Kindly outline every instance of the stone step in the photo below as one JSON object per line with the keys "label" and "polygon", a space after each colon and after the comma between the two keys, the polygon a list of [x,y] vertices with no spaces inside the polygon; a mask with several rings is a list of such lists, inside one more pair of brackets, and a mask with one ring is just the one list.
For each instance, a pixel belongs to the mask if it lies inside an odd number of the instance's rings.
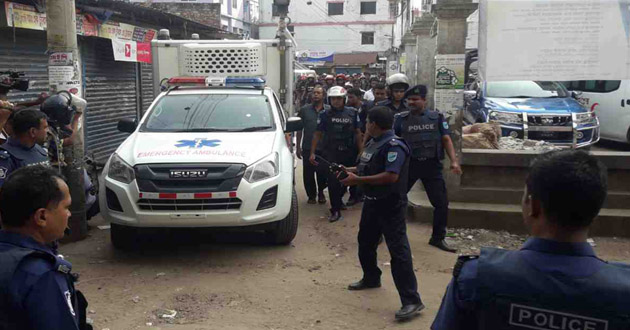
{"label": "stone step", "polygon": [[[498,204],[516,204],[520,203],[523,193],[523,189],[495,188],[476,188],[462,187],[459,189],[449,191],[449,197],[451,202],[466,202],[473,201],[481,203]],[[630,210],[630,194],[622,192],[609,191],[604,207],[604,208],[619,209],[626,209]]]}
{"label": "stone step", "polygon": [[[494,230],[503,230],[513,233],[522,234],[527,232],[523,222],[521,205],[512,204],[472,203],[450,202],[449,209],[448,227],[455,228],[480,228]],[[630,237],[630,211],[626,209],[608,209],[603,208],[591,227],[590,235],[597,236]],[[428,223],[432,223],[432,208],[425,194],[417,191],[409,195],[408,221]]]}

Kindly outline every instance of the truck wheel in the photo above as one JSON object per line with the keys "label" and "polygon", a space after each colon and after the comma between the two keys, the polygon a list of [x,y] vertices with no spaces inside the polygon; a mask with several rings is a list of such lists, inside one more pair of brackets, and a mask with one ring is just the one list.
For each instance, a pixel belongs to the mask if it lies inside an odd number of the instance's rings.
{"label": "truck wheel", "polygon": [[292,195],[291,208],[289,213],[286,218],[275,223],[273,229],[267,231],[267,233],[269,240],[272,244],[285,245],[289,244],[295,237],[297,232],[298,226],[298,207],[297,196],[295,190],[293,190]]}
{"label": "truck wheel", "polygon": [[137,229],[133,227],[128,226],[124,226],[111,223],[110,235],[111,241],[114,247],[121,250],[129,250],[136,246],[137,238]]}

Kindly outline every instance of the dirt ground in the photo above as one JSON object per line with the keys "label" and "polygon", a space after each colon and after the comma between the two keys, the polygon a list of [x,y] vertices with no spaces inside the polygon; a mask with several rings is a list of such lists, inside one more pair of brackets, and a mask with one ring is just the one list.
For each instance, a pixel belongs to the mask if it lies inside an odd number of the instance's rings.
{"label": "dirt ground", "polygon": [[[347,284],[361,278],[361,270],[358,262],[356,237],[360,213],[360,204],[344,212],[344,220],[330,224],[325,218],[328,206],[307,204],[303,186],[298,182],[298,194],[300,201],[300,224],[298,234],[292,245],[279,247],[264,244],[261,235],[254,233],[221,233],[201,231],[184,231],[154,236],[152,244],[132,253],[114,250],[109,239],[109,230],[100,230],[97,225],[107,225],[100,217],[92,220],[88,239],[62,246],[61,251],[81,276],[77,287],[85,293],[90,304],[88,317],[93,320],[95,330],[140,329],[270,329],[429,329],[448,283],[457,255],[441,251],[428,245],[430,226],[409,222],[408,230],[421,297],[427,307],[420,316],[402,324],[394,320],[394,312],[401,306],[390,272],[389,255],[384,244],[379,247],[379,265],[383,271],[383,288],[358,292],[346,291]],[[468,254],[477,252],[483,246],[519,247],[525,237],[490,231],[456,229],[449,240]],[[597,253],[604,259],[621,261],[630,259],[630,240],[594,237]]]}

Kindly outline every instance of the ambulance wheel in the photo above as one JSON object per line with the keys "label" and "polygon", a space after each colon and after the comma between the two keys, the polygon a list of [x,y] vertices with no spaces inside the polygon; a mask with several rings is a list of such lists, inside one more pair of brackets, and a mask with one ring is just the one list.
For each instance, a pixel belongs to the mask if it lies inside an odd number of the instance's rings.
{"label": "ambulance wheel", "polygon": [[280,245],[286,245],[290,243],[295,237],[297,233],[298,225],[298,204],[297,197],[295,189],[292,194],[292,198],[291,207],[290,211],[286,218],[275,223],[273,229],[267,231],[267,233],[270,243]]}
{"label": "ambulance wheel", "polygon": [[136,228],[128,226],[124,226],[112,223],[110,230],[110,235],[111,241],[114,247],[121,250],[129,250],[133,248],[136,244],[137,240],[137,232]]}

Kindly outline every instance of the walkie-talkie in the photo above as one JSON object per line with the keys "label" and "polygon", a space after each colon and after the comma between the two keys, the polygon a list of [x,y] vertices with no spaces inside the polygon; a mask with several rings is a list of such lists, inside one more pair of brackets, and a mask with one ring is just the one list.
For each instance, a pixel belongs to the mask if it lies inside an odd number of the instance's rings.
{"label": "walkie-talkie", "polygon": [[316,155],[315,158],[316,158],[316,162],[321,163],[322,163],[329,168],[330,172],[337,174],[337,178],[340,180],[343,180],[348,177],[348,176],[347,172],[343,169],[341,165],[334,163],[332,163],[320,156]]}

